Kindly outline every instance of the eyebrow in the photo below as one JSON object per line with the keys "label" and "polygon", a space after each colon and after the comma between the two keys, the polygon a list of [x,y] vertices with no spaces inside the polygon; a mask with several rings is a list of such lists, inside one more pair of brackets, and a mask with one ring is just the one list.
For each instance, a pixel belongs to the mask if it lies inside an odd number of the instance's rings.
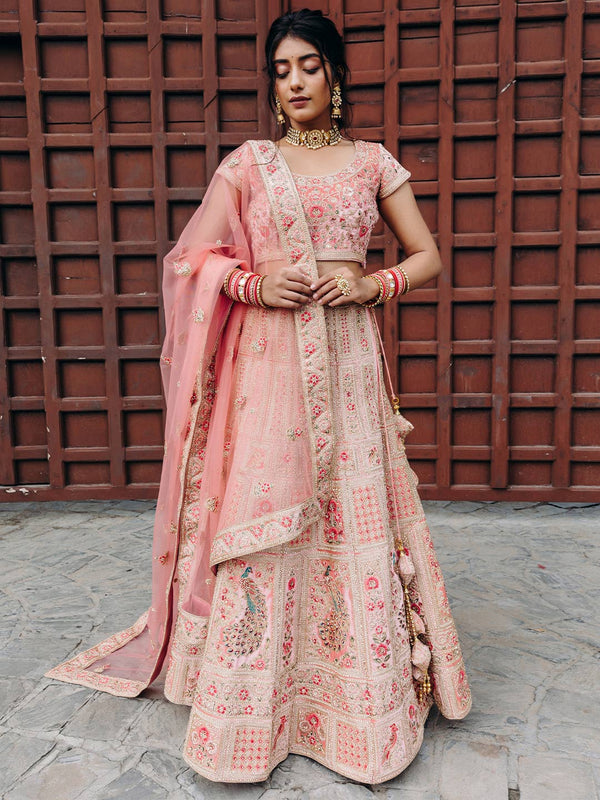
{"label": "eyebrow", "polygon": [[[311,58],[315,58],[315,57],[320,59],[319,53],[309,53],[298,58],[299,61],[304,61]],[[274,59],[273,64],[289,63],[289,59]]]}

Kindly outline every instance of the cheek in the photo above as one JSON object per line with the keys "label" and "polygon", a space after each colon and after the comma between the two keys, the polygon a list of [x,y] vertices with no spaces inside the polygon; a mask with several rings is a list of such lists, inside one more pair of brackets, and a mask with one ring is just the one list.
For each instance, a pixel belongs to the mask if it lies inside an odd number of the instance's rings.
{"label": "cheek", "polygon": [[324,106],[328,105],[330,101],[330,92],[329,88],[327,84],[320,81],[317,91],[320,104]]}

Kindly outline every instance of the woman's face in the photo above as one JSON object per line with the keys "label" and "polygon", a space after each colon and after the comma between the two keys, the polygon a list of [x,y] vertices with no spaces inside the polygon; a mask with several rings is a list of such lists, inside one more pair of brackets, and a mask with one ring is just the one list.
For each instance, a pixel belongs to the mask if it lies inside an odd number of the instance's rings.
{"label": "woman's face", "polygon": [[275,80],[275,88],[284,112],[294,127],[300,130],[315,128],[327,129],[331,126],[330,117],[330,108],[331,94],[325,69],[330,73],[329,64],[325,68],[315,47],[301,39],[287,35],[279,44],[274,54]]}

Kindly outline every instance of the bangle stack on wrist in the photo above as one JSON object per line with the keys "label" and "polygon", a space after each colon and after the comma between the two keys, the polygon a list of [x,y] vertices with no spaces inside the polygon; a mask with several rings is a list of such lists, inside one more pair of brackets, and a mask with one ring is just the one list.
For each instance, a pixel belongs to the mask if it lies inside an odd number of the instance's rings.
{"label": "bangle stack on wrist", "polygon": [[362,304],[364,307],[372,307],[386,302],[400,295],[406,294],[410,289],[410,282],[405,270],[402,266],[397,265],[389,269],[380,270],[364,277],[373,279],[377,283],[379,290],[378,296],[372,300]]}
{"label": "bangle stack on wrist", "polygon": [[242,302],[249,305],[259,306],[265,308],[267,307],[262,298],[262,282],[266,276],[246,271],[236,267],[226,274],[223,285],[223,292],[232,300]]}

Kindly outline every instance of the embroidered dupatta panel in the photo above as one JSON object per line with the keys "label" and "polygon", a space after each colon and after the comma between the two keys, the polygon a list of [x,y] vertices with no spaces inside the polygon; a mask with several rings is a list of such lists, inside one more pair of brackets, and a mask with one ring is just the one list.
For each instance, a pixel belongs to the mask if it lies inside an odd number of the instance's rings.
{"label": "embroidered dupatta panel", "polygon": [[[203,202],[165,262],[164,289],[168,328],[162,359],[167,403],[166,451],[155,525],[152,607],[131,627],[50,671],[47,675],[124,696],[135,696],[157,676],[167,657],[165,694],[175,702],[193,704],[185,756],[195,769],[217,780],[261,780],[289,750],[306,753],[341,772],[363,780],[366,773],[325,754],[325,730],[309,709],[302,720],[304,747],[291,745],[285,712],[276,719],[282,730],[248,727],[247,740],[258,735],[270,755],[255,767],[237,752],[238,766],[217,766],[217,747],[209,726],[201,721],[202,705],[210,706],[210,687],[200,687],[199,677],[206,652],[227,640],[243,664],[253,661],[244,656],[240,636],[259,636],[239,625],[222,630],[215,642],[215,583],[220,601],[228,572],[245,604],[239,623],[250,608],[256,616],[273,597],[274,587],[256,592],[256,573],[261,573],[260,558],[300,544],[325,523],[332,531],[340,521],[333,490],[339,463],[334,407],[344,381],[332,373],[331,311],[312,303],[297,312],[250,309],[230,302],[219,292],[226,272],[237,264],[265,274],[291,263],[312,279],[318,271],[298,193],[284,159],[270,141],[243,145],[218,169]],[[377,366],[374,395],[385,404],[372,410],[383,423],[387,450],[373,457],[384,459],[388,470],[382,474],[388,497],[381,506],[365,494],[367,528],[397,530],[396,549],[385,546],[388,564],[400,556],[399,541],[405,545],[402,555],[417,575],[411,587],[412,606],[432,655],[433,696],[445,715],[458,719],[468,712],[471,700],[441,575],[402,444],[411,424],[392,414]],[[398,773],[415,754],[431,698],[418,702],[413,692],[403,711],[413,744],[407,750],[402,726],[393,721],[384,734],[403,738],[395,758],[379,769],[363,758],[372,780]],[[380,362],[370,311],[355,308],[352,315],[375,365]],[[345,595],[340,575],[325,567],[315,578],[339,604]],[[412,685],[410,654],[403,668],[405,685]],[[248,346],[259,361],[240,358]],[[282,638],[271,629],[268,640]],[[263,628],[253,656],[266,634]],[[354,734],[346,731],[351,749]],[[387,649],[384,640],[374,648]]]}

